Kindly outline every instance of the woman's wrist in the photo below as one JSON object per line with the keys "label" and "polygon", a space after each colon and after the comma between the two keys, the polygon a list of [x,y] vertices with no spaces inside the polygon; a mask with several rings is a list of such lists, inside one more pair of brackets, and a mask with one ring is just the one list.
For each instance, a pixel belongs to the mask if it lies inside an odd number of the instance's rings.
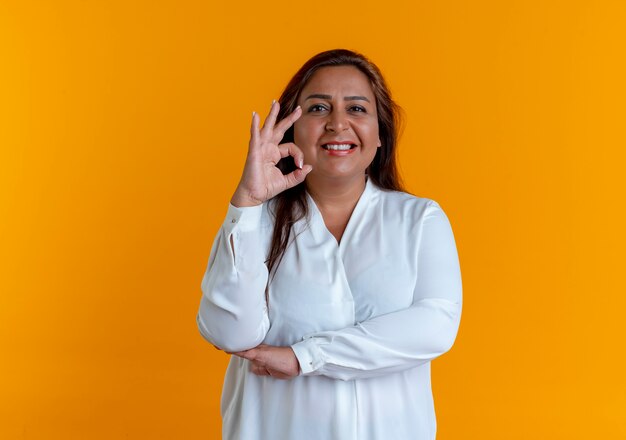
{"label": "woman's wrist", "polygon": [[262,204],[262,201],[256,200],[250,197],[245,195],[245,191],[242,191],[239,187],[235,192],[230,201],[231,205],[238,208],[249,207],[257,206]]}

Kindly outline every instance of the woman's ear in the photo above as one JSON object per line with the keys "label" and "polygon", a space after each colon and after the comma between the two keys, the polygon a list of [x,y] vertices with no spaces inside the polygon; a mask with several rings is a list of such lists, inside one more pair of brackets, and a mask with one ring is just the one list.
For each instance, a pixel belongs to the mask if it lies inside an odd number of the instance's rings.
{"label": "woman's ear", "polygon": [[378,143],[377,147],[380,148],[382,145],[380,138],[378,138]]}

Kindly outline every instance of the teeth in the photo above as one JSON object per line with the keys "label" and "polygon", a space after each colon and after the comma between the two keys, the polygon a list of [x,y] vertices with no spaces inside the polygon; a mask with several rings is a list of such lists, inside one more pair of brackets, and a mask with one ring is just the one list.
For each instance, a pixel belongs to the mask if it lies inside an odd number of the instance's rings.
{"label": "teeth", "polygon": [[353,146],[350,144],[327,144],[323,146],[329,150],[338,150],[343,151],[348,150]]}

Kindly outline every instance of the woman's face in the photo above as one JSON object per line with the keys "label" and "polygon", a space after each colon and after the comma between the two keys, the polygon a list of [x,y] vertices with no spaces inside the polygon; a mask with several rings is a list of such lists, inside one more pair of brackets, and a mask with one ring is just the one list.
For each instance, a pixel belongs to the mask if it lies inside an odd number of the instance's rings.
{"label": "woman's face", "polygon": [[353,66],[333,66],[321,68],[315,72],[300,94],[298,103],[302,108],[302,116],[294,123],[294,142],[304,152],[304,163],[312,165],[313,169],[306,179],[322,179],[353,178],[364,175],[365,171],[374,159],[377,148],[381,146],[375,98],[367,76]]}

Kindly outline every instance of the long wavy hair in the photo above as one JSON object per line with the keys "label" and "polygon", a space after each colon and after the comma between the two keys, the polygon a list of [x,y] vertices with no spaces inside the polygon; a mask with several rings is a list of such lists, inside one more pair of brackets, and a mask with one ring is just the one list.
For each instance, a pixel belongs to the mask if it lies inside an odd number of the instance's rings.
{"label": "long wavy hair", "polygon": [[[289,82],[279,99],[280,109],[277,120],[281,120],[295,109],[301,92],[316,71],[322,67],[337,66],[354,66],[368,77],[376,100],[379,130],[379,136],[382,146],[377,149],[374,159],[366,171],[369,179],[381,189],[404,191],[397,165],[396,148],[401,122],[401,109],[392,99],[389,89],[378,67],[363,55],[346,49],[336,49],[320,53],[312,57],[300,68]],[[309,212],[306,195],[304,182],[273,197],[271,205],[275,221],[269,255],[266,263],[271,277],[279,266],[288,246],[293,226],[296,222],[307,216]],[[297,168],[292,157],[285,157],[277,165],[285,175]],[[294,142],[294,127],[292,126],[285,133],[281,142]]]}

